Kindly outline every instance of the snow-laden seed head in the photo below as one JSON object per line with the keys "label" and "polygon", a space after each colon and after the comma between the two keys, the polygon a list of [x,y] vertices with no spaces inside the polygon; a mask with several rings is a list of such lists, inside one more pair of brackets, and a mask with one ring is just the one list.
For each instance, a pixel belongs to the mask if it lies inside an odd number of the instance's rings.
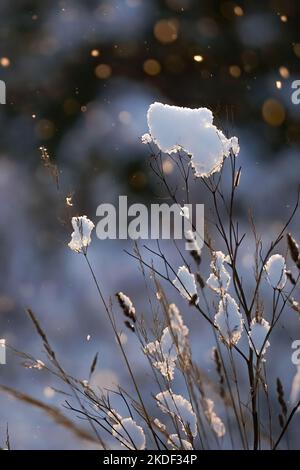
{"label": "snow-laden seed head", "polygon": [[152,138],[150,134],[148,133],[146,133],[142,135],[141,140],[143,144],[150,144],[152,142]]}
{"label": "snow-laden seed head", "polygon": [[193,109],[182,107],[166,105],[156,102],[149,106],[147,116],[149,131],[153,140],[160,150],[169,154],[177,152],[182,149],[191,157],[191,164],[196,177],[206,177],[220,170],[224,159],[232,152],[236,156],[239,152],[238,138],[234,137],[228,140],[225,136],[213,123],[213,115],[210,109],[204,108]]}
{"label": "snow-laden seed head", "polygon": [[225,426],[221,419],[217,415],[214,410],[214,402],[210,399],[206,398],[203,400],[204,412],[206,417],[213,430],[218,437],[222,437],[224,436],[226,431]]}
{"label": "snow-laden seed head", "polygon": [[68,245],[70,249],[78,253],[86,253],[87,249],[91,242],[91,233],[94,227],[94,223],[90,220],[85,216],[72,217],[72,225],[74,230],[71,235],[71,240]]}
{"label": "snow-laden seed head", "polygon": [[161,374],[169,380],[173,380],[174,376],[175,363],[177,358],[177,351],[175,343],[174,345],[173,337],[168,327],[166,327],[163,331],[162,335],[160,339],[153,342],[148,343],[144,348],[144,353],[150,357],[154,367],[159,370]]}
{"label": "snow-laden seed head", "polygon": [[228,261],[228,257],[221,251],[216,251],[218,252],[213,252],[213,258],[210,265],[212,270],[212,272],[207,280],[207,285],[213,290],[219,294],[221,294],[227,291],[229,287],[231,278],[229,273],[224,265],[224,263]]}
{"label": "snow-laden seed head", "polygon": [[271,286],[275,289],[282,290],[284,287],[287,281],[285,260],[283,256],[278,254],[273,254],[268,260],[264,267],[269,282]]}
{"label": "snow-laden seed head", "polygon": [[243,329],[243,320],[241,315],[237,304],[233,298],[229,294],[225,294],[222,298],[219,303],[219,307],[218,312],[215,316],[215,324],[218,328],[221,335],[221,339],[227,343],[229,347],[230,346],[237,344],[241,337]]}
{"label": "snow-laden seed head", "polygon": [[192,407],[191,403],[180,395],[175,395],[170,389],[165,391],[157,394],[156,397],[157,403],[160,409],[165,413],[170,415],[181,423],[182,430],[188,437],[190,432],[194,438],[197,434],[197,419]]}
{"label": "snow-laden seed head", "polygon": [[136,312],[132,302],[131,299],[122,292],[117,292],[116,296],[123,311],[124,315],[131,319],[134,322],[136,322]]}
{"label": "snow-laden seed head", "polygon": [[131,450],[145,450],[146,441],[144,432],[141,426],[137,425],[137,423],[131,418],[121,418],[118,414],[118,423],[113,425],[112,430],[112,435],[116,437],[119,441],[123,447],[129,448]]}
{"label": "snow-laden seed head", "polygon": [[254,318],[251,323],[250,327],[249,336],[249,344],[251,348],[255,350],[257,354],[261,354],[263,356],[266,352],[266,351],[270,344],[266,337],[270,328],[269,322],[262,318]]}
{"label": "snow-laden seed head", "polygon": [[183,297],[187,299],[190,302],[198,303],[197,289],[194,274],[190,273],[186,266],[181,266],[178,270],[176,279],[173,280],[173,283]]}

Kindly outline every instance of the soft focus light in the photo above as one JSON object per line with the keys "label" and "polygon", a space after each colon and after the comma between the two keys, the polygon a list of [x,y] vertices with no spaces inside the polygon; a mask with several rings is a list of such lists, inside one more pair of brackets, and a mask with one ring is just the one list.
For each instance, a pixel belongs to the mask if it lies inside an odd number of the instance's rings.
{"label": "soft focus light", "polygon": [[277,89],[281,89],[282,87],[282,82],[279,80],[277,80],[276,83],[276,87]]}
{"label": "soft focus light", "polygon": [[294,44],[293,48],[294,52],[297,57],[300,57],[300,43],[295,43],[297,44]]}
{"label": "soft focus light", "polygon": [[168,44],[173,42],[177,40],[178,34],[178,29],[177,22],[171,19],[169,20],[160,20],[155,24],[154,29],[154,35],[156,39],[160,42],[164,44]]}
{"label": "soft focus light", "polygon": [[95,74],[97,77],[98,78],[102,79],[106,79],[110,77],[112,72],[110,65],[106,64],[99,64],[95,69]]}
{"label": "soft focus light", "polygon": [[100,51],[97,49],[93,49],[90,53],[91,56],[94,57],[98,57],[100,55]]}
{"label": "soft focus light", "polygon": [[0,60],[0,63],[2,67],[6,67],[5,68],[10,66],[10,59],[6,57],[2,57]]}
{"label": "soft focus light", "polygon": [[161,70],[161,66],[159,62],[157,60],[153,59],[148,59],[144,62],[143,66],[144,72],[148,74],[149,75],[154,76],[159,74]]}
{"label": "soft focus light", "polygon": [[284,122],[285,118],[285,110],[283,106],[280,102],[272,98],[267,100],[263,103],[262,112],[262,114],[265,121],[267,123],[272,126],[277,127],[281,125]]}
{"label": "soft focus light", "polygon": [[242,8],[238,5],[237,4],[234,8],[234,11],[235,15],[241,17],[239,16],[243,16],[244,12]]}
{"label": "soft focus light", "polygon": [[229,68],[229,72],[231,76],[235,78],[239,78],[241,74],[241,70],[239,66],[235,65],[231,65]]}
{"label": "soft focus light", "polygon": [[282,15],[281,14],[280,19],[283,23],[285,23],[289,20],[288,19],[286,15]]}
{"label": "soft focus light", "polygon": [[290,73],[287,67],[283,66],[282,65],[279,69],[279,73],[281,76],[281,77],[286,79],[289,78]]}
{"label": "soft focus light", "polygon": [[124,110],[119,113],[118,118],[121,123],[125,125],[129,125],[132,121],[132,117],[130,113],[129,112]]}
{"label": "soft focus light", "polygon": [[174,166],[172,162],[173,161],[167,160],[166,159],[163,163],[162,167],[164,174],[168,175],[168,174],[172,173]]}
{"label": "soft focus light", "polygon": [[194,61],[198,62],[202,62],[204,59],[202,55],[194,55]]}
{"label": "soft focus light", "polygon": [[55,394],[55,392],[52,387],[46,386],[43,391],[44,396],[47,398],[53,398]]}

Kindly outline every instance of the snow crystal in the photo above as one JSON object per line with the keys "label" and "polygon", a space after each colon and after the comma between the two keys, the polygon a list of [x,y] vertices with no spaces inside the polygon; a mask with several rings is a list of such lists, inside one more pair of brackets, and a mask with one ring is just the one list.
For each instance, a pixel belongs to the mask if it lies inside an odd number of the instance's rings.
{"label": "snow crystal", "polygon": [[131,418],[121,418],[119,424],[113,425],[112,432],[113,436],[117,437],[123,446],[128,448],[131,450],[144,450],[146,444],[145,435],[142,427],[138,426],[135,421]]}
{"label": "snow crystal", "polygon": [[152,142],[152,138],[150,134],[148,133],[146,133],[142,135],[141,140],[143,144],[148,144]]}
{"label": "snow crystal", "polygon": [[78,253],[86,253],[87,248],[91,242],[91,233],[94,227],[94,223],[90,220],[84,215],[79,217],[72,217],[72,225],[74,230],[71,235],[71,240],[68,245],[70,249]]}
{"label": "snow crystal", "polygon": [[225,294],[223,298],[220,300],[218,312],[215,316],[215,324],[218,328],[221,334],[221,338],[225,340],[228,345],[233,345],[237,343],[240,339],[243,329],[243,320],[241,315],[237,304],[233,298],[229,294]]}
{"label": "snow crystal", "polygon": [[287,281],[285,260],[283,256],[278,254],[276,254],[271,256],[265,265],[265,270],[267,274],[270,285],[275,289],[282,290],[284,287]]}
{"label": "snow crystal", "polygon": [[213,253],[213,257],[212,261],[210,265],[212,270],[212,272],[207,280],[207,285],[216,292],[220,294],[228,290],[231,278],[229,274],[224,265],[225,261],[228,261],[228,259],[222,251],[218,251]]}
{"label": "snow crystal", "polygon": [[159,408],[165,413],[170,414],[174,418],[178,419],[182,426],[182,430],[188,435],[187,429],[189,429],[194,438],[197,434],[197,419],[192,407],[191,403],[180,395],[175,395],[170,389],[165,391],[157,394],[156,398]]}
{"label": "snow crystal", "polygon": [[270,345],[269,341],[265,341],[267,335],[270,328],[269,322],[262,318],[258,319],[254,318],[251,322],[249,334],[249,344],[252,349],[255,348],[256,353],[259,354],[264,355],[267,349]]}
{"label": "snow crystal", "polygon": [[179,438],[180,437],[176,434],[171,434],[166,444],[172,447],[172,450],[176,450],[180,449],[185,450],[193,450],[193,447],[191,443],[186,440]]}
{"label": "snow crystal", "polygon": [[204,176],[208,176],[213,173],[220,170],[224,157],[228,156],[231,150],[236,154],[238,153],[238,141],[236,137],[227,139],[222,132],[213,123],[213,115],[210,109],[204,108],[192,109],[184,107],[171,106],[156,102],[149,107],[147,116],[149,131],[153,140],[161,151],[171,154],[177,152],[181,149],[191,156],[191,164],[197,177]]}
{"label": "snow crystal", "polygon": [[197,298],[197,289],[194,275],[190,273],[188,269],[184,266],[180,266],[178,270],[176,279],[172,281],[174,285],[177,288],[182,296],[190,301],[195,297]]}
{"label": "snow crystal", "polygon": [[238,138],[234,136],[234,137],[231,138],[231,147],[233,154],[237,156],[239,154],[240,148]]}

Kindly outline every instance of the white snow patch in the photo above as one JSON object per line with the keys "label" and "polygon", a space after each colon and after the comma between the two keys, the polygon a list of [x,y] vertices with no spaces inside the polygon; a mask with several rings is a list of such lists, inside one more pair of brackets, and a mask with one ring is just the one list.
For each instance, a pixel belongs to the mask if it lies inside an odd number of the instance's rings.
{"label": "white snow patch", "polygon": [[267,274],[268,280],[271,286],[275,289],[282,290],[284,287],[287,281],[285,260],[283,256],[278,254],[273,254],[268,260],[264,267]]}
{"label": "white snow patch", "polygon": [[265,341],[269,330],[270,326],[269,322],[262,318],[258,319],[254,318],[251,322],[249,334],[249,344],[252,349],[256,348],[255,349],[256,353],[259,354],[264,355],[267,349],[270,345],[269,340]]}
{"label": "white snow patch", "polygon": [[156,102],[150,105],[147,115],[148,125],[152,140],[156,143],[160,150],[166,153],[175,153],[182,149],[191,156],[191,164],[197,177],[208,176],[221,169],[224,158],[228,156],[231,150],[236,156],[239,151],[238,139],[234,137],[228,140],[225,136],[213,123],[213,116],[212,111],[206,108],[191,109],[184,107],[172,106]]}
{"label": "white snow patch", "polygon": [[191,301],[194,296],[197,296],[197,289],[196,285],[195,276],[191,273],[189,271],[186,266],[181,266],[178,270],[176,279],[173,280],[173,283],[183,297]]}
{"label": "white snow patch", "polygon": [[243,329],[243,319],[236,302],[229,294],[225,294],[222,298],[219,303],[219,307],[218,312],[215,316],[215,323],[219,330],[221,334],[221,338],[230,346],[231,345],[237,344],[241,337]]}

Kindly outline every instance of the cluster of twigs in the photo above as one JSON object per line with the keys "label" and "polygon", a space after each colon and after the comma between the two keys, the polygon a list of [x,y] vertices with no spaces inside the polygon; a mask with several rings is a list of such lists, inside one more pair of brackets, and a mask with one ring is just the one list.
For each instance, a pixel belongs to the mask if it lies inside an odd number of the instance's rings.
{"label": "cluster of twigs", "polygon": [[[292,236],[288,234],[288,244],[291,257],[297,269],[297,275],[287,272],[290,288],[283,290],[273,289],[272,310],[268,319],[270,326],[260,351],[251,346],[251,338],[247,347],[224,342],[214,319],[217,307],[211,297],[202,272],[202,257],[193,252],[191,257],[173,242],[182,262],[195,277],[200,294],[196,297],[187,298],[186,309],[193,309],[199,316],[199,322],[206,321],[211,328],[215,341],[212,358],[215,364],[215,382],[206,374],[193,356],[193,346],[188,336],[182,343],[172,321],[170,302],[163,286],[168,284],[174,291],[173,303],[179,294],[173,279],[178,279],[177,268],[163,251],[158,241],[156,248],[144,245],[142,250],[136,243],[130,256],[136,259],[145,282],[153,324],[152,333],[155,343],[154,352],[150,353],[148,320],[133,309],[124,296],[118,295],[119,304],[124,314],[124,324],[130,334],[135,335],[146,358],[153,378],[152,397],[147,394],[137,379],[135,368],[129,361],[115,314],[112,299],[105,299],[86,249],[83,256],[97,290],[101,304],[116,340],[130,380],[133,386],[132,394],[119,385],[117,391],[95,390],[90,383],[97,366],[97,355],[93,358],[88,380],[82,381],[70,376],[63,368],[35,314],[29,309],[28,314],[42,342],[48,358],[48,364],[40,363],[30,355],[14,351],[35,368],[47,370],[66,385],[64,407],[86,421],[84,429],[58,409],[25,394],[4,386],[0,386],[1,391],[42,410],[59,424],[67,428],[77,436],[98,445],[104,449],[109,448],[114,440],[127,449],[142,448],[129,430],[128,421],[124,420],[112,406],[111,397],[117,397],[128,412],[127,420],[139,430],[136,421],[140,423],[146,438],[146,447],[160,449],[179,448],[193,448],[198,449],[221,448],[226,441],[225,448],[259,449],[264,448],[276,449],[283,445],[291,422],[299,406],[300,401],[291,408],[286,401],[284,386],[279,377],[276,386],[279,411],[275,420],[270,395],[271,384],[267,381],[267,364],[264,358],[264,348],[287,307],[298,308],[293,298],[300,276],[300,261],[298,245]],[[265,266],[268,259],[283,239],[298,207],[299,197],[291,214],[275,239],[265,248],[250,215],[250,227],[255,242],[254,263],[254,287],[251,294],[245,287],[239,267],[239,257],[246,233],[240,233],[240,227],[235,215],[235,201],[241,175],[241,168],[237,166],[236,158],[232,155],[225,161],[229,168],[230,187],[228,193],[224,193],[222,186],[225,162],[220,172],[200,180],[211,198],[214,217],[213,224],[217,235],[214,241],[208,230],[205,239],[205,248],[212,258],[221,244],[226,248],[228,268],[231,272],[232,290],[244,320],[244,327],[248,337],[253,319],[263,317],[265,303],[260,295]],[[188,157],[181,155],[175,157],[169,156],[178,170],[180,181],[184,188],[184,200],[179,200],[164,171],[163,155],[152,150],[151,168],[163,186],[170,200],[180,206],[190,202],[190,169]],[[181,409],[172,410],[172,402],[177,408],[178,396],[173,392],[172,373],[173,361],[163,361],[166,354],[162,347],[162,332],[168,329],[175,352],[174,356],[175,370],[182,376],[189,411],[196,417],[196,429],[192,430],[192,423],[186,420]],[[167,392],[171,398],[171,402],[160,403],[160,409],[165,408],[166,425],[157,419],[152,410],[159,396]],[[223,423],[212,410],[210,396],[222,412]],[[149,285],[149,273],[154,285],[155,299]],[[240,377],[246,373],[248,383],[244,386]],[[162,374],[156,364],[166,368]],[[7,448],[11,447],[7,436]]]}

